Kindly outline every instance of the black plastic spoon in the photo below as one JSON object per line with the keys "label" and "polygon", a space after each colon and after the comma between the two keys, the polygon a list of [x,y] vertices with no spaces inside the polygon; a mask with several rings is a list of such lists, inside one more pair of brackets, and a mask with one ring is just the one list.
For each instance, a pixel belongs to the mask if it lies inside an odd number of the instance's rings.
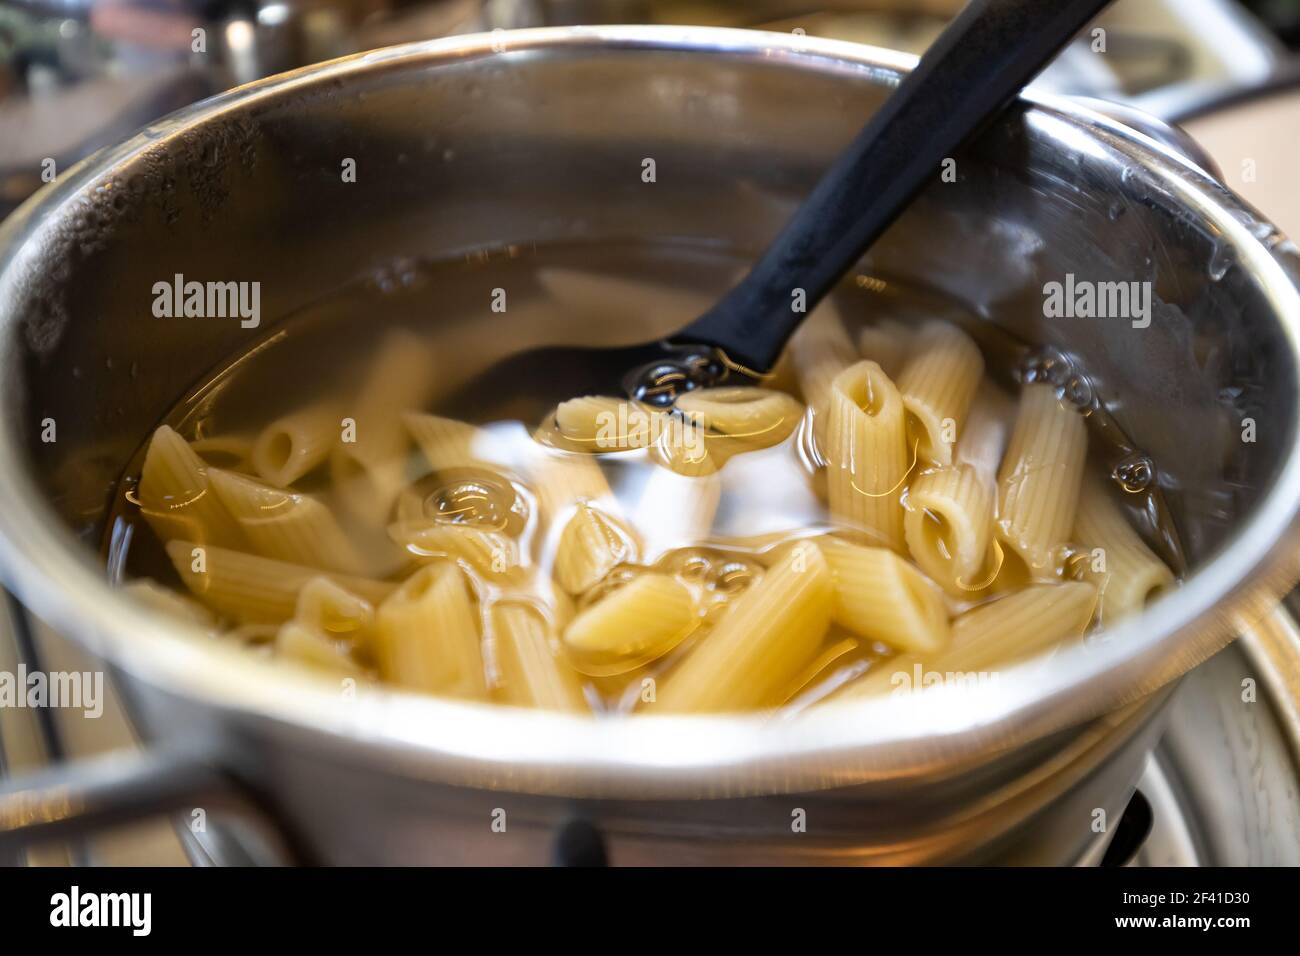
{"label": "black plastic spoon", "polygon": [[[585,394],[628,395],[656,405],[669,406],[684,389],[723,383],[744,384],[761,381],[803,319],[940,170],[942,161],[992,120],[1051,59],[1109,0],[971,0],[832,166],[748,274],[707,312],[666,340],[618,348],[546,347],[516,354],[491,367],[457,395],[463,400],[490,395],[494,404],[524,396],[545,403]],[[796,290],[803,290],[804,311],[796,311]]]}

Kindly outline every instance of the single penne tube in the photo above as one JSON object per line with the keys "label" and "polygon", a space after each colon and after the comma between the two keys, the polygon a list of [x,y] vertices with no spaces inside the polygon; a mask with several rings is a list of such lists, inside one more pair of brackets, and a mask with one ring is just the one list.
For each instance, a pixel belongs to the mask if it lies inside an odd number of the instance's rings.
{"label": "single penne tube", "polygon": [[[300,592],[307,583],[322,574],[320,569],[284,562],[247,553],[183,540],[174,540],[166,545],[167,553],[186,587],[208,607],[240,623],[279,624],[293,617]],[[325,575],[346,589],[372,603],[378,602],[394,590],[394,584],[354,576],[330,573]]]}
{"label": "single penne tube", "polygon": [[834,591],[830,566],[815,543],[801,542],[789,546],[782,558],[764,576],[731,604],[709,632],[705,633],[677,667],[658,683],[655,702],[644,707],[654,713],[684,713],[726,711],[775,706],[781,702],[790,684],[818,653],[830,622]]}
{"label": "single penne tube", "polygon": [[262,479],[276,487],[287,488],[325,463],[334,449],[340,445],[343,434],[343,417],[340,404],[332,401],[321,401],[300,408],[271,422],[256,437],[249,456],[252,467]]}
{"label": "single penne tube", "polygon": [[785,440],[794,430],[803,416],[805,409],[797,400],[787,394],[763,387],[733,386],[701,389],[690,391],[679,397],[675,405],[676,410],[701,427],[724,437],[714,440],[715,445],[725,440],[730,453],[769,447]]}
{"label": "single penne tube", "polygon": [[901,552],[904,548],[903,511],[900,496],[911,464],[907,442],[903,402],[897,389],[876,363],[864,360],[842,371],[832,383],[829,420],[825,448],[827,471],[827,494],[832,515],[847,527],[870,535],[875,542]]}
{"label": "single penne tube", "polygon": [[553,417],[559,446],[568,450],[592,453],[608,453],[649,447],[658,440],[666,424],[666,415],[635,402],[610,396],[587,395],[568,400],[556,407]]}
{"label": "single penne tube", "polygon": [[954,597],[969,597],[971,592],[987,586],[985,569],[989,563],[994,518],[992,489],[971,464],[928,469],[913,479],[907,490],[905,506],[904,529],[908,550],[922,571]]}
{"label": "single penne tube", "polygon": [[212,490],[209,478],[211,469],[180,434],[164,424],[156,429],[147,449],[137,493],[142,513],[154,531],[164,542],[176,538],[221,546],[242,546],[245,540],[237,522]]}
{"label": "single penne tube", "polygon": [[364,673],[362,669],[353,659],[347,644],[320,632],[297,620],[291,620],[282,625],[276,635],[274,646],[277,658],[305,664],[315,669],[337,674],[341,676],[361,677]]}
{"label": "single penne tube", "polygon": [[896,650],[934,653],[946,645],[949,638],[949,618],[940,590],[910,564],[888,549],[855,545],[835,538],[817,538],[817,543],[830,568],[834,587],[832,621],[857,636],[885,643]]}
{"label": "single penne tube", "polygon": [[960,432],[954,454],[954,462],[973,467],[990,489],[996,489],[998,474],[1016,418],[1017,404],[1014,399],[987,379],[980,386],[973,400],[965,423]]}
{"label": "single penne tube", "polygon": [[331,453],[330,465],[336,496],[346,511],[356,519],[372,525],[386,525],[394,501],[405,483],[406,461],[410,438],[401,414],[409,409],[423,407],[432,395],[436,380],[433,354],[423,340],[408,331],[391,331],[381,342],[355,398],[343,404],[341,440]]}
{"label": "single penne tube", "polygon": [[910,443],[915,444],[919,460],[948,466],[953,460],[953,450],[984,373],[984,359],[973,339],[952,323],[935,321],[926,323],[919,331],[910,357],[896,382],[908,417]]}
{"label": "single penne tube", "polygon": [[1087,449],[1086,427],[1082,415],[1059,399],[1053,386],[1041,382],[1024,385],[1015,424],[1000,471],[996,528],[998,537],[1020,556],[1032,578],[1051,578],[1058,574],[1073,527]]}
{"label": "single penne tube", "polygon": [[381,678],[397,685],[426,692],[464,698],[485,699],[487,691],[478,609],[459,566],[448,561],[424,568],[408,579],[378,607],[374,635],[375,657]]}
{"label": "single penne tube", "polygon": [[919,690],[937,683],[971,684],[996,675],[997,670],[1083,634],[1089,626],[1097,599],[1097,588],[1086,582],[1069,582],[1058,584],[1037,584],[996,599],[963,614],[953,621],[948,647],[936,653],[906,653],[879,662],[860,679],[847,686],[835,699],[842,699],[907,690]]}
{"label": "single penne tube", "polygon": [[489,452],[490,441],[481,429],[476,426],[460,421],[426,413],[404,412],[401,417],[405,428],[420,450],[431,472],[437,473],[461,468],[490,466],[490,459],[499,457]]}
{"label": "single penne tube", "polygon": [[366,564],[353,540],[341,527],[330,509],[311,495],[284,490],[235,473],[211,468],[209,475],[211,485],[218,498],[235,519],[254,550],[267,557],[282,561],[347,573],[359,573],[366,570]]}
{"label": "single penne tube", "polygon": [[635,562],[639,552],[638,543],[631,530],[621,522],[592,505],[584,502],[579,504],[560,535],[555,551],[553,575],[557,583],[568,593],[576,596],[590,589],[620,564]]}
{"label": "single penne tube", "polygon": [[573,712],[589,711],[579,674],[556,652],[550,628],[544,616],[530,604],[515,602],[497,602],[491,609],[491,631],[498,676],[497,698],[510,705]]}
{"label": "single penne tube", "polygon": [[788,350],[805,403],[812,410],[814,435],[823,448],[828,433],[832,383],[839,374],[859,360],[857,350],[845,327],[841,314],[831,299],[826,298],[815,308],[791,339]]}
{"label": "single penne tube", "polygon": [[299,593],[294,620],[329,639],[346,641],[353,650],[366,650],[375,619],[375,609],[371,602],[345,588],[334,580],[321,576],[308,581]]}
{"label": "single penne tube", "polygon": [[1075,565],[1084,580],[1093,584],[1099,589],[1098,626],[1107,626],[1127,615],[1139,612],[1162,590],[1172,585],[1174,579],[1171,571],[1148,547],[1108,493],[1104,483],[1094,478],[1086,478],[1083,485],[1075,521],[1073,538],[1082,551],[1077,557]]}
{"label": "single penne tube", "polygon": [[523,559],[519,543],[507,533],[465,525],[426,521],[399,521],[389,526],[389,534],[393,541],[420,560],[452,559],[464,561],[478,573],[493,578],[517,577],[522,568]]}
{"label": "single penne tube", "polygon": [[640,574],[578,613],[563,631],[563,643],[570,661],[582,673],[598,677],[605,677],[624,673],[664,656],[684,640],[700,623],[701,617],[692,593],[683,583],[669,575],[650,572]]}

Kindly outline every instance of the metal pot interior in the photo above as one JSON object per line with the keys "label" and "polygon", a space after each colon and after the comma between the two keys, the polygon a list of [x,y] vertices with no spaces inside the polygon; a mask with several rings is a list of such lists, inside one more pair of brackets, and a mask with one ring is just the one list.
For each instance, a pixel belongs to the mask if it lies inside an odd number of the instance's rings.
{"label": "metal pot interior", "polygon": [[[6,519],[6,567],[56,618],[53,584],[90,580],[88,554],[98,545],[112,487],[150,429],[208,371],[247,347],[250,333],[234,322],[154,319],[150,287],[174,275],[261,281],[263,336],[285,317],[351,278],[401,257],[444,258],[510,244],[674,238],[751,254],[761,248],[839,149],[889,92],[908,59],[861,46],[734,31],[612,28],[519,33],[504,42],[476,37],[380,51],[245,87],[178,114],[92,159],[15,215],[0,235],[5,414],[2,489],[29,517]],[[1205,631],[1206,605],[1266,579],[1296,508],[1297,318],[1294,251],[1210,178],[1143,138],[1067,104],[1043,102],[1013,111],[958,158],[956,182],[937,180],[868,257],[864,270],[940,289],[968,305],[982,320],[1076,359],[1129,435],[1152,458],[1193,566],[1211,569],[1121,632],[1128,648],[1109,647],[976,714],[986,718],[1055,701],[1087,678],[1094,688],[1056,711],[1059,720],[1076,720],[1152,689],[1209,654],[1226,639],[1223,619]],[[1069,273],[1083,280],[1152,282],[1155,314],[1145,329],[1120,319],[1044,319],[1042,286]],[[82,539],[78,571],[62,546],[69,531]],[[512,348],[510,342],[484,342],[483,363]],[[127,626],[113,624],[106,648],[120,648]],[[57,421],[58,441],[41,442],[44,419]],[[339,177],[344,158],[356,160],[356,183]],[[21,557],[40,527],[39,561]],[[656,183],[639,176],[646,157],[656,160]],[[628,341],[662,331],[618,327]],[[1254,419],[1254,442],[1242,442],[1242,421]],[[96,609],[116,607],[105,590]],[[1110,690],[1094,686],[1109,671]]]}

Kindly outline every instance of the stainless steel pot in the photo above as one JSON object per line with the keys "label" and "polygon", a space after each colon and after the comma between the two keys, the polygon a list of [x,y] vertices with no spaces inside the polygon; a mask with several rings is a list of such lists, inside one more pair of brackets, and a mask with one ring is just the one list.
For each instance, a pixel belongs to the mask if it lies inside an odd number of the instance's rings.
{"label": "stainless steel pot", "polygon": [[[1116,418],[1154,459],[1196,570],[1183,587],[1104,637],[1003,673],[997,686],[826,707],[795,719],[737,716],[586,720],[364,689],[353,699],[159,620],[113,593],[91,548],[114,481],[147,431],[205,370],[248,343],[237,323],[152,319],[151,284],[172,274],[262,281],[263,316],[282,316],[348,276],[397,256],[438,255],[523,241],[678,236],[756,250],[913,61],[895,53],[807,37],[696,28],[611,27],[529,31],[445,40],[373,52],[251,84],[181,112],[85,162],[27,204],[0,229],[0,352],[4,373],[0,441],[0,558],[5,579],[45,620],[109,660],[159,752],[9,785],[0,808],[0,832],[28,839],[160,810],[210,805],[224,793],[274,819],[298,857],[327,862],[545,862],[556,823],[577,814],[602,828],[614,862],[813,860],[903,862],[982,859],[998,851],[1038,863],[1085,857],[1100,843],[1094,810],[1120,811],[1155,735],[1170,683],[1268,610],[1290,581],[1300,482],[1296,437],[1300,394],[1300,262],[1293,247],[1196,165],[1169,147],[1076,103],[1032,97],[959,158],[956,183],[937,182],[870,255],[871,269],[935,283],[995,323],[1083,362]],[[1041,287],[1068,274],[1100,281],[1152,280],[1157,306],[1147,329],[1119,320],[1044,320]],[[357,159],[357,183],[340,183],[340,161]],[[657,183],[640,181],[642,158],[657,159]],[[57,442],[40,441],[43,420],[57,422]],[[1242,442],[1243,418],[1254,419],[1253,442]]]}

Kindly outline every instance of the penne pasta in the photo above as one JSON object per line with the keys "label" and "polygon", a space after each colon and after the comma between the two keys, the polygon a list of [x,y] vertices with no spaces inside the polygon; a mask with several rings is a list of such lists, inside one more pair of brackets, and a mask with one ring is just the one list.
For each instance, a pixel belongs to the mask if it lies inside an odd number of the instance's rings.
{"label": "penne pasta", "polygon": [[645,448],[659,440],[666,423],[666,417],[660,412],[646,408],[638,403],[608,396],[589,395],[575,398],[560,404],[554,412],[554,422],[563,447],[569,450],[593,453],[603,453]]}
{"label": "penne pasta", "polygon": [[375,619],[375,609],[371,602],[353,593],[335,581],[323,576],[308,581],[299,593],[294,620],[315,632],[331,639],[345,641],[353,650],[366,651]]}
{"label": "penne pasta", "polygon": [[364,673],[362,669],[353,659],[346,644],[331,638],[296,620],[292,620],[283,624],[277,633],[274,644],[277,658],[295,661],[317,669],[344,676],[361,677]]}
{"label": "penne pasta", "polygon": [[966,333],[950,322],[927,322],[918,333],[914,351],[902,370],[897,383],[908,418],[910,444],[915,445],[919,459],[947,466],[953,462],[953,448],[984,374],[984,361],[979,349]]}
{"label": "penne pasta", "polygon": [[990,490],[996,490],[998,472],[1015,422],[1016,402],[991,382],[985,381],[977,391],[954,451],[955,463],[972,466]]}
{"label": "penne pasta", "polygon": [[677,399],[675,407],[690,422],[721,437],[712,439],[714,447],[724,445],[729,453],[766,448],[784,441],[794,430],[805,412],[803,406],[789,395],[766,388],[740,386],[709,388],[689,391]]}
{"label": "penne pasta", "polygon": [[920,569],[952,596],[962,598],[987,585],[985,568],[989,563],[993,526],[993,497],[991,488],[971,464],[930,469],[916,477],[908,488],[904,521],[905,538],[910,553]]}
{"label": "penne pasta", "polygon": [[641,573],[581,611],[564,630],[563,643],[574,666],[585,675],[605,677],[627,672],[659,658],[671,651],[697,627],[701,619],[692,592],[673,576],[656,573]]}
{"label": "penne pasta", "polygon": [[435,473],[466,467],[481,467],[486,464],[478,455],[484,442],[481,429],[466,423],[430,414],[406,412],[401,417],[406,431],[420,449],[431,471]]}
{"label": "penne pasta", "polygon": [[1069,582],[1061,584],[1038,584],[994,600],[960,616],[952,623],[951,641],[945,649],[933,654],[917,653],[902,654],[879,663],[862,678],[847,686],[835,699],[846,699],[901,690],[919,690],[936,683],[967,683],[987,679],[989,671],[1006,666],[1083,634],[1092,618],[1098,591],[1091,583]]}
{"label": "penne pasta", "polygon": [[516,577],[522,569],[523,558],[518,542],[506,533],[463,525],[424,521],[420,522],[398,522],[389,526],[389,534],[393,541],[418,558],[463,560],[475,571],[488,577]]}
{"label": "penne pasta", "polygon": [[900,496],[910,465],[902,400],[895,386],[875,363],[864,360],[842,371],[832,383],[828,432],[826,440],[827,492],[832,515],[847,527],[867,533],[875,542],[898,551],[904,549],[903,514]]}
{"label": "penne pasta", "polygon": [[406,409],[422,407],[432,394],[435,381],[433,355],[421,339],[406,331],[391,331],[380,344],[357,397],[343,406],[344,427],[340,442],[330,457],[331,475],[338,500],[351,517],[372,526],[386,524],[394,501],[405,483],[406,457],[410,438],[400,414]]}
{"label": "penne pasta", "polygon": [[832,621],[855,635],[884,643],[897,650],[933,653],[946,645],[949,635],[949,619],[940,591],[918,571],[892,551],[882,548],[858,546],[838,539],[826,537],[818,539],[818,546],[829,566],[834,586]]}
{"label": "penne pasta", "polygon": [[619,521],[605,514],[591,504],[581,503],[561,534],[556,548],[553,573],[558,584],[571,595],[579,595],[594,586],[619,564],[636,562],[638,550],[633,534]]}
{"label": "penne pasta", "polygon": [[333,450],[340,445],[343,433],[342,407],[334,401],[322,401],[298,409],[271,422],[256,437],[249,456],[252,467],[261,478],[276,487],[287,488],[325,463]]}
{"label": "penne pasta", "polygon": [[[322,575],[320,570],[237,551],[180,540],[167,543],[167,553],[186,587],[207,606],[221,614],[241,623],[279,624],[293,617],[300,590],[311,580]],[[373,603],[383,599],[396,587],[390,583],[346,575],[326,574],[329,578],[351,592]]]}
{"label": "penne pasta", "polygon": [[419,570],[378,607],[375,628],[375,657],[381,678],[402,687],[461,698],[486,698],[487,692],[478,611],[459,567],[445,561]]}
{"label": "penne pasta", "polygon": [[1081,414],[1058,399],[1055,389],[1047,384],[1033,383],[1023,386],[1017,418],[999,476],[997,534],[1022,560],[1033,578],[1055,577],[1074,523],[1087,446],[1086,428]]}
{"label": "penne pasta", "polygon": [[589,711],[578,674],[556,653],[547,621],[534,607],[524,603],[503,602],[494,605],[491,612],[491,628],[499,678],[498,697],[510,705],[574,712]]}
{"label": "penne pasta", "polygon": [[746,590],[724,613],[714,626],[663,681],[653,707],[656,713],[683,713],[737,710],[778,705],[793,682],[817,653],[829,625],[834,590],[830,568],[816,543],[801,542],[791,545],[756,585]]}
{"label": "penne pasta", "polygon": [[857,350],[848,334],[839,311],[831,299],[827,298],[818,305],[792,337],[788,349],[805,403],[812,410],[814,434],[820,446],[824,448],[828,433],[832,383],[838,375],[858,360]]}
{"label": "penne pasta", "polygon": [[222,546],[241,546],[245,540],[237,523],[211,489],[209,478],[211,469],[180,435],[164,424],[154,432],[147,450],[137,491],[142,513],[155,532],[164,542],[176,538]]}
{"label": "penne pasta", "polygon": [[1171,571],[1146,545],[1109,495],[1102,482],[1095,480],[1084,480],[1074,527],[1074,539],[1084,551],[1078,557],[1076,566],[1083,579],[1095,585],[1099,590],[1098,625],[1105,626],[1124,616],[1141,611],[1156,594],[1172,585],[1174,579]]}
{"label": "penne pasta", "polygon": [[254,550],[266,557],[281,561],[348,573],[361,573],[366,565],[352,539],[340,526],[333,513],[314,497],[266,485],[247,477],[218,469],[209,469],[211,486],[217,497],[235,519]]}

